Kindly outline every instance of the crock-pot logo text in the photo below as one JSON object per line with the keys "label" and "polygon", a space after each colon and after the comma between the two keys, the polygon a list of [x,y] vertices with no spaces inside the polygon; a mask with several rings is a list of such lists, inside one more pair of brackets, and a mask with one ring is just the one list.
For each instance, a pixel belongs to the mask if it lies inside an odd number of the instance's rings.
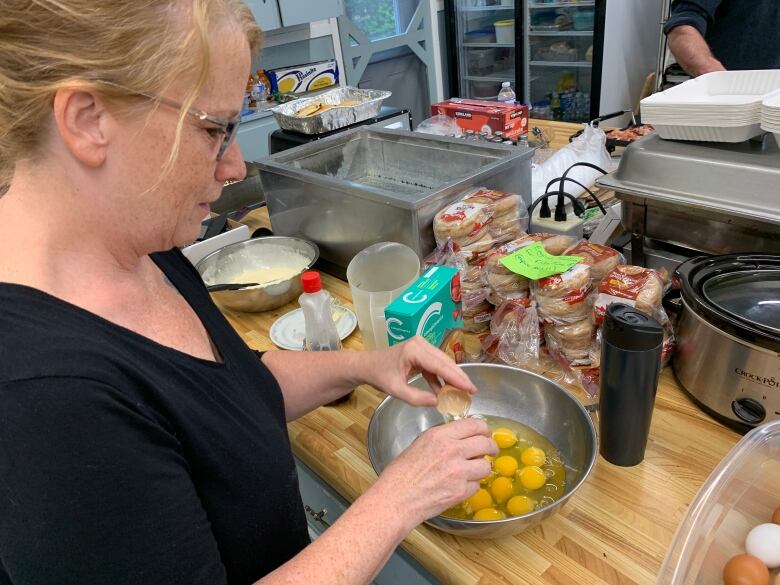
{"label": "crock-pot logo text", "polygon": [[746,380],[766,386],[772,388],[780,388],[780,380],[777,380],[773,377],[764,377],[745,371],[738,367],[734,371],[739,376]]}

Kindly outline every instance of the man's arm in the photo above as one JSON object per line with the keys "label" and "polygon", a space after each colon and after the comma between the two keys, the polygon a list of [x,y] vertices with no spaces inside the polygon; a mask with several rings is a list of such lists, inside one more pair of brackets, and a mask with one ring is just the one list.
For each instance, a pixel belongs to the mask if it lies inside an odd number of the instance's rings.
{"label": "man's arm", "polygon": [[724,71],[725,67],[712,53],[706,41],[697,29],[689,25],[682,25],[674,28],[667,34],[669,48],[682,68],[693,77],[715,71]]}

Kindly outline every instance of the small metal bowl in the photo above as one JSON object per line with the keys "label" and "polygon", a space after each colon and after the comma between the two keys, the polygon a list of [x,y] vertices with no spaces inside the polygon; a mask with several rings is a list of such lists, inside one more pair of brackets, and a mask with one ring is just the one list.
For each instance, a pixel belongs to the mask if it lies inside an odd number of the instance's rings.
{"label": "small metal bowl", "polygon": [[[480,391],[473,397],[470,413],[503,417],[524,424],[546,437],[560,453],[566,468],[566,483],[564,495],[556,502],[527,514],[493,521],[472,521],[439,516],[429,519],[426,523],[445,532],[469,538],[496,538],[517,534],[536,525],[557,512],[586,479],[594,466],[598,451],[596,432],[590,416],[579,402],[563,387],[537,374],[507,366],[491,364],[469,364],[461,366]],[[370,462],[378,474],[403,451],[424,431],[443,422],[442,415],[434,408],[414,407],[389,396],[376,409],[369,424],[367,444]],[[410,382],[415,387],[427,389],[427,383],[419,375]]]}
{"label": "small metal bowl", "polygon": [[273,283],[235,290],[212,292],[213,298],[222,305],[231,309],[247,312],[259,312],[271,310],[282,306],[296,299],[302,292],[300,275],[313,266],[319,257],[319,248],[313,243],[302,239],[291,237],[272,236],[263,238],[256,238],[231,244],[213,252],[197,263],[196,268],[207,286],[225,283],[238,283],[236,279],[246,270],[289,266],[290,260],[296,255],[304,256],[307,260],[307,267],[290,278]]}

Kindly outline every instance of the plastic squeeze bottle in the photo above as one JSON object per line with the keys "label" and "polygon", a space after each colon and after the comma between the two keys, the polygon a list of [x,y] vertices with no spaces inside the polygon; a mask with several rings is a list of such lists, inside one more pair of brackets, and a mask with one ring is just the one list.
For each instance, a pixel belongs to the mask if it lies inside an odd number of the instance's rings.
{"label": "plastic squeeze bottle", "polygon": [[307,271],[301,277],[304,292],[299,298],[299,303],[302,309],[305,321],[306,349],[310,351],[337,351],[341,349],[341,343],[337,328],[332,316],[332,306],[331,295],[322,288],[320,274],[315,271]]}

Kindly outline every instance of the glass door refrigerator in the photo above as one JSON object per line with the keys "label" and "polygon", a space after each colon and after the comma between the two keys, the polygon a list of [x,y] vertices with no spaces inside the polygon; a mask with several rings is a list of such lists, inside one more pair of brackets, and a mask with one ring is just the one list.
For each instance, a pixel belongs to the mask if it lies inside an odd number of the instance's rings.
{"label": "glass door refrigerator", "polygon": [[445,0],[450,96],[472,99],[495,99],[503,81],[510,81],[519,101],[531,105],[530,117],[575,122],[587,121],[604,114],[635,107],[646,77],[655,71],[660,29],[660,0]]}

